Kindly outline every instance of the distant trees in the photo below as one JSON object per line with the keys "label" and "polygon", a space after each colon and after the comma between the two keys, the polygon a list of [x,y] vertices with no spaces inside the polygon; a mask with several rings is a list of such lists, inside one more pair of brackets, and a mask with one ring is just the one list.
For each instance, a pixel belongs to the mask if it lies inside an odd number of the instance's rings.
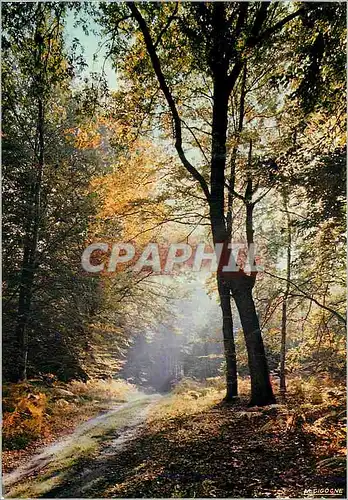
{"label": "distant trees", "polygon": [[80,353],[86,348],[85,320],[97,300],[98,282],[88,280],[79,273],[80,252],[87,234],[89,217],[95,212],[94,198],[87,192],[91,177],[99,167],[95,152],[75,148],[69,131],[82,124],[79,107],[70,87],[75,68],[64,47],[63,38],[63,24],[66,7],[61,4],[2,5],[3,22],[3,204],[4,320],[4,377],[16,380],[23,380],[39,371],[55,373],[64,378],[75,376],[87,377],[79,362]]}
{"label": "distant trees", "polygon": [[[107,189],[118,161],[121,171],[122,155],[129,155],[133,138],[128,136],[110,110],[107,121],[101,103],[107,98],[92,85],[74,85],[74,76],[78,74],[82,61],[65,47],[63,34],[67,5],[58,3],[7,4],[2,6],[3,22],[2,94],[3,114],[2,166],[3,177],[3,315],[4,378],[16,381],[42,373],[55,373],[60,379],[85,378],[92,374],[114,373],[120,366],[128,344],[128,336],[136,327],[137,321],[150,321],[147,310],[147,294],[136,285],[140,278],[124,272],[110,277],[86,275],[81,266],[81,255],[89,240],[101,237],[116,239],[122,235],[127,221],[129,238],[140,230],[129,214],[137,203],[139,213],[145,196],[132,181],[131,167],[139,170],[139,161],[135,162],[136,149],[133,153],[134,163],[118,177],[119,187],[113,185],[112,192],[115,196],[122,192],[123,199],[107,210],[103,204],[115,203]],[[129,303],[137,293],[137,306],[129,313]],[[152,306],[157,301],[152,295]]]}
{"label": "distant trees", "polygon": [[208,323],[194,327],[189,316],[184,315],[180,316],[183,323],[182,328],[178,328],[177,318],[164,320],[166,321],[153,327],[154,330],[137,336],[133,339],[133,344],[128,353],[127,360],[121,371],[122,376],[137,384],[147,387],[151,387],[158,391],[170,391],[175,384],[184,377],[188,377],[203,381],[210,377],[216,377],[222,375],[223,349],[219,328],[218,307],[214,315],[207,318]]}

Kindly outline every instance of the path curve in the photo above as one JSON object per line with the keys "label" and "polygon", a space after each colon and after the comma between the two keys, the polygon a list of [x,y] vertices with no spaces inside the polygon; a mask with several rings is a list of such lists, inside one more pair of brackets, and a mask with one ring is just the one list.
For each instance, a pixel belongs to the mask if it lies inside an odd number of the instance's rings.
{"label": "path curve", "polygon": [[[28,493],[36,493],[30,489],[30,482],[35,483],[36,476],[46,469],[53,470],[56,463],[73,457],[75,452],[84,451],[80,444],[87,439],[92,449],[98,442],[98,457],[105,457],[116,453],[124,448],[136,435],[144,422],[151,407],[157,403],[162,396],[158,394],[147,395],[142,393],[137,393],[130,401],[112,408],[106,412],[88,420],[76,428],[72,434],[53,443],[36,454],[25,464],[19,467],[10,473],[3,476],[3,485],[6,491],[7,498],[17,495],[21,490],[20,485],[25,481],[29,486]],[[83,477],[91,472],[87,469],[83,471]],[[39,482],[42,486],[42,477]]]}

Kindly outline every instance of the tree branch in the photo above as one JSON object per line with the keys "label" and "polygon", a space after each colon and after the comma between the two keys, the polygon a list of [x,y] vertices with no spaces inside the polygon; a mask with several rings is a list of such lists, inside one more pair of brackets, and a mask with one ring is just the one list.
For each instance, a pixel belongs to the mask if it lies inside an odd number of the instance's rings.
{"label": "tree branch", "polygon": [[305,11],[305,7],[301,7],[301,8],[294,12],[290,14],[277,23],[271,27],[267,29],[257,37],[256,37],[252,40],[252,44],[255,45],[268,38],[281,29],[282,27],[293,19],[297,17]]}
{"label": "tree branch", "polygon": [[170,17],[169,17],[167,22],[165,26],[161,31],[154,45],[154,49],[156,49],[166,31],[169,29],[170,25],[174,19],[177,13],[178,9],[178,3],[176,3],[174,9],[174,10]]}
{"label": "tree branch", "polygon": [[204,158],[207,163],[209,163],[209,159],[207,157],[203,148],[198,139],[196,135],[193,131],[193,127],[190,127],[183,119],[182,122],[193,137]]}
{"label": "tree branch", "polygon": [[232,90],[239,75],[242,69],[244,64],[242,60],[239,59],[235,64],[231,72],[228,76],[228,87],[231,91]]}
{"label": "tree branch", "polygon": [[261,201],[273,188],[275,184],[274,182],[267,190],[256,199],[253,203],[255,205]]}
{"label": "tree branch", "polygon": [[246,203],[245,197],[243,196],[233,189],[231,187],[226,181],[225,183],[225,187],[236,197],[245,203]]}
{"label": "tree branch", "polygon": [[175,143],[175,147],[182,163],[188,171],[199,183],[205,195],[206,199],[210,202],[210,192],[206,181],[194,166],[190,163],[185,154],[182,145],[182,135],[181,120],[177,110],[175,102],[165,79],[158,56],[147,25],[140,12],[134,2],[129,2],[128,6],[137,22],[144,38],[145,44],[151,60],[153,68],[157,77],[161,89],[165,97],[171,112],[174,121]]}
{"label": "tree branch", "polygon": [[335,316],[342,322],[346,325],[346,319],[339,313],[330,307],[323,304],[318,301],[308,293],[304,291],[292,281],[282,277],[273,274],[266,271],[263,273],[267,274],[272,277],[288,283],[301,293],[301,294],[307,298],[312,301],[321,308],[326,310],[330,312]]}

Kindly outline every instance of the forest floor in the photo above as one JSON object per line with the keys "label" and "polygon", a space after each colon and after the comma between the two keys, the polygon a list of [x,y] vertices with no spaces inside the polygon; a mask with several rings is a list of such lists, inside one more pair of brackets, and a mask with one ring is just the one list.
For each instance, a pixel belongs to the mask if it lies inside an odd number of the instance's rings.
{"label": "forest floor", "polygon": [[343,416],[345,409],[344,397],[341,390],[330,389],[299,395],[296,387],[297,398],[288,395],[286,403],[260,408],[248,408],[246,396],[242,395],[239,401],[232,406],[221,403],[223,393],[218,390],[185,389],[162,398],[157,395],[139,397],[86,423],[75,431],[72,439],[35,457],[24,470],[17,470],[5,478],[6,497],[83,498],[198,498],[267,497],[271,498],[334,497],[345,497],[344,445],[345,437]]}

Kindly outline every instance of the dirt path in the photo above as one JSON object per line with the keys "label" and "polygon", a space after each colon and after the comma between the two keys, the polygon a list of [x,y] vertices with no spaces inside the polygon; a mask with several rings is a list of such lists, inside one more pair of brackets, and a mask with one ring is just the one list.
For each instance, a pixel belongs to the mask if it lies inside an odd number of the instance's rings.
{"label": "dirt path", "polygon": [[[5,477],[6,498],[215,498],[302,498],[318,491],[330,492],[330,497],[345,498],[345,474],[336,466],[318,467],[331,441],[331,435],[314,432],[311,426],[322,414],[315,405],[306,415],[306,420],[293,420],[291,427],[287,423],[293,407],[284,405],[275,405],[263,408],[248,408],[246,398],[231,406],[219,403],[202,408],[194,406],[195,411],[175,413],[175,401],[169,397],[160,401],[160,395],[142,396],[85,422],[69,437],[45,449],[28,463]],[[146,418],[149,411],[157,403],[151,418]],[[165,415],[166,406],[172,409]],[[190,405],[197,405],[193,399]],[[186,410],[192,407],[187,403]]]}
{"label": "dirt path", "polygon": [[29,462],[3,477],[3,484],[6,498],[31,497],[62,498],[76,498],[83,497],[85,491],[93,485],[97,486],[98,482],[103,476],[103,468],[111,455],[124,449],[125,445],[131,442],[142,426],[150,409],[162,396],[154,395],[137,394],[131,401],[116,407],[87,421],[76,429],[73,434],[47,447],[33,457]]}

